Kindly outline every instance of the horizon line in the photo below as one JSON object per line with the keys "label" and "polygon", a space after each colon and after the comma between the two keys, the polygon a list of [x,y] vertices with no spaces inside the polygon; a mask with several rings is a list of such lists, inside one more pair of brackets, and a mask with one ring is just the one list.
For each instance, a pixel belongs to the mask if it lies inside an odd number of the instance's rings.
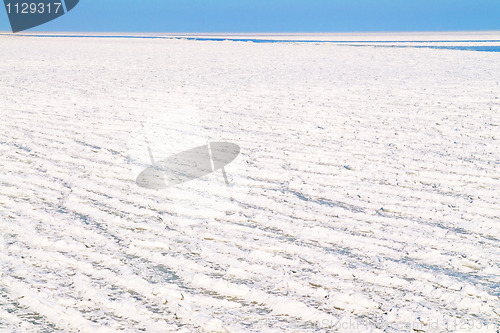
{"label": "horizon line", "polygon": [[39,34],[109,34],[161,34],[204,35],[212,35],[235,34],[240,35],[244,34],[249,35],[266,35],[275,34],[282,35],[289,34],[287,35],[301,34],[305,35],[326,34],[380,34],[399,33],[403,34],[422,33],[500,33],[500,29],[496,30],[486,29],[488,30],[391,30],[369,31],[317,31],[313,32],[309,31],[279,31],[257,32],[240,32],[230,31],[208,32],[170,31],[161,32],[141,31],[67,31],[61,30],[57,31],[49,30],[33,30],[15,33],[9,30],[0,30],[0,34],[18,35]]}

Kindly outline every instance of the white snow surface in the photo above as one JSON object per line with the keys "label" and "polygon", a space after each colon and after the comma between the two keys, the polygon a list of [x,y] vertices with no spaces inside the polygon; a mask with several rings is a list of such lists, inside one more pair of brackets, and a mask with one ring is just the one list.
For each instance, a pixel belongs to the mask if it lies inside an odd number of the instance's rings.
{"label": "white snow surface", "polygon": [[[0,331],[11,332],[168,332],[306,332],[499,332],[500,317],[500,53],[406,48],[359,47],[316,43],[284,43],[270,44],[148,39],[81,38],[0,37],[0,317]],[[236,142],[241,148],[241,155],[225,168],[231,184],[227,187],[220,171],[167,190],[147,190],[136,185],[135,177],[148,163],[148,144],[156,154],[198,146],[204,140]]]}

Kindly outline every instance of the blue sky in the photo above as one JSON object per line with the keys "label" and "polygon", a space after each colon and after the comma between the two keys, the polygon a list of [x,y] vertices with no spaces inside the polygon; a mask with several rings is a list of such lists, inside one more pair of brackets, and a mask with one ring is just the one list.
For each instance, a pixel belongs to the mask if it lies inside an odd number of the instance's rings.
{"label": "blue sky", "polygon": [[[361,31],[442,31],[465,30],[500,30],[500,0],[176,0],[80,0],[79,5],[65,16],[31,30],[46,31],[119,32],[338,32]],[[10,29],[5,9],[0,9],[0,30],[6,31]]]}

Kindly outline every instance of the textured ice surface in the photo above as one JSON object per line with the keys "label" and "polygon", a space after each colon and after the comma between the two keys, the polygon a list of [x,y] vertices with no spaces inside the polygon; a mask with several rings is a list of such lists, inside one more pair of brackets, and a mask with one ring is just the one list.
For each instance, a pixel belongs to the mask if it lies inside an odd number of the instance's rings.
{"label": "textured ice surface", "polygon": [[[405,332],[497,331],[500,318],[500,55],[495,53],[429,49],[352,47],[329,44],[267,44],[173,40],[94,39],[5,37],[0,38],[0,215],[0,331],[185,331],[244,331],[267,332],[298,331]],[[138,133],[145,127],[155,153],[180,151],[213,141],[230,141],[242,147],[240,156],[226,167],[230,188],[218,171],[180,186],[159,191],[140,188],[135,182],[138,172],[149,163],[146,139]],[[197,112],[197,126],[169,120],[169,114]],[[165,143],[161,138],[178,130]]]}

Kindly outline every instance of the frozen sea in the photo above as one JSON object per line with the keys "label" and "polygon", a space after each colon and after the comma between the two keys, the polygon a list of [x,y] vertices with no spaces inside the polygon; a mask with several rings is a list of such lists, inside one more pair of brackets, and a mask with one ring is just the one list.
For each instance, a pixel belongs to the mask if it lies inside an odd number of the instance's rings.
{"label": "frozen sea", "polygon": [[[500,52],[500,32],[475,33],[291,35],[94,35],[0,35],[0,310],[0,332],[500,332]],[[241,154],[225,168],[228,183],[220,170],[183,184],[158,190],[141,187],[136,178],[143,170],[176,153],[219,140],[239,145]]]}

